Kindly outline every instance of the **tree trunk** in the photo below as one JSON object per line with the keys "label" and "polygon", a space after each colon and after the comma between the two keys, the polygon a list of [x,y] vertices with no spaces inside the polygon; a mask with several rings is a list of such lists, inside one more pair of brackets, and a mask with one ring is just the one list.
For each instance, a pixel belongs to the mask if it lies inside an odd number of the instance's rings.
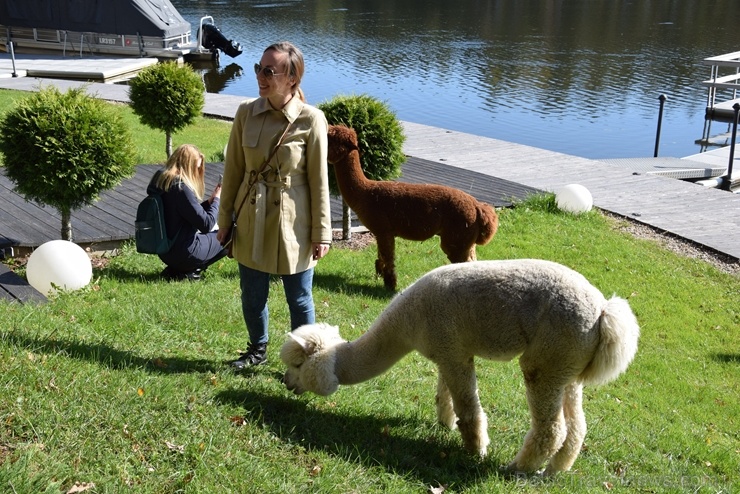
{"label": "tree trunk", "polygon": [[71,212],[68,208],[64,210],[60,210],[61,218],[61,236],[62,240],[73,241],[72,233],[71,216]]}
{"label": "tree trunk", "polygon": [[170,131],[166,131],[166,150],[167,158],[171,157],[172,151],[172,134]]}
{"label": "tree trunk", "polygon": [[343,199],[342,202],[342,222],[343,240],[351,240],[351,210],[347,204]]}

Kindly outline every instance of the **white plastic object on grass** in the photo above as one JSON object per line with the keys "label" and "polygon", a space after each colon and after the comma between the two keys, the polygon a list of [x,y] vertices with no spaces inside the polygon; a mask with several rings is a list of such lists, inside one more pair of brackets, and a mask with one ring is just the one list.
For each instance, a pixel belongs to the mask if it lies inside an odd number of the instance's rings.
{"label": "white plastic object on grass", "polygon": [[72,242],[64,240],[54,240],[45,243],[38,247],[29,257],[26,267],[27,278],[30,285],[43,294],[47,296],[55,293],[59,290],[73,291],[88,285],[92,277],[92,263],[87,253],[79,246]]}
{"label": "white plastic object on grass", "polygon": [[559,189],[556,193],[556,203],[559,209],[569,212],[577,214],[590,211],[593,205],[592,195],[586,187],[578,184],[569,184]]}

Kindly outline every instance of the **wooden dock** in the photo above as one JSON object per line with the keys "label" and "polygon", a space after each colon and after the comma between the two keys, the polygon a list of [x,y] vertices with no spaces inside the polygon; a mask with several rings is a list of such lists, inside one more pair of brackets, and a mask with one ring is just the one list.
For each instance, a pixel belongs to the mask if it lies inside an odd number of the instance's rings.
{"label": "wooden dock", "polygon": [[106,82],[131,78],[139,71],[148,66],[158,63],[158,58],[148,58],[130,57],[126,58],[97,56],[91,57],[45,55],[41,57],[37,55],[23,54],[15,54],[15,64],[9,54],[0,54],[0,77],[18,77],[59,78],[89,80]]}
{"label": "wooden dock", "polygon": [[[587,187],[591,193],[596,207],[648,225],[736,259],[740,259],[740,195],[601,161],[583,158],[499,140],[408,122],[402,122],[407,139],[403,149],[410,158],[404,171],[404,179],[449,184],[478,195],[495,190],[495,184],[502,184],[524,193],[539,190],[556,192],[561,187],[575,182]],[[108,193],[122,196],[107,203],[107,196],[101,199],[101,211],[81,211],[73,214],[73,225],[78,242],[88,235],[91,242],[120,241],[133,235],[133,207],[144,194],[145,185],[142,181],[151,176],[151,168],[140,167],[142,173],[119,188]],[[41,243],[46,239],[58,238],[59,225],[52,211],[43,211],[44,219],[32,216],[23,221],[15,219],[20,214],[17,196],[3,192],[0,202],[0,235],[21,243]],[[62,90],[71,87],[78,87],[84,83],[64,80],[25,78],[0,78],[0,88],[33,91],[41,85],[54,84]],[[231,120],[242,97],[207,94],[204,114],[211,116]],[[125,86],[87,82],[87,91],[97,97],[117,101],[127,101]],[[707,168],[722,166],[710,152],[692,156],[689,166],[694,168],[699,163],[707,163]],[[111,231],[99,231],[103,216],[110,217]],[[209,166],[211,172],[218,173],[216,166]]]}
{"label": "wooden dock", "polygon": [[[705,114],[706,118],[723,121],[733,121],[735,116],[734,105],[740,103],[738,96],[738,90],[740,90],[740,52],[733,52],[703,59],[702,64],[710,67],[710,78],[701,82],[707,89],[707,105]],[[728,100],[717,102],[717,96],[720,91],[730,95]]]}

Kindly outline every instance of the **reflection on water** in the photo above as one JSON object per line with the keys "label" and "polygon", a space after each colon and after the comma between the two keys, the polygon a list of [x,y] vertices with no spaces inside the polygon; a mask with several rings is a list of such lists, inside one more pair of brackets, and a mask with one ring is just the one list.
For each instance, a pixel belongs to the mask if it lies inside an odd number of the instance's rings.
{"label": "reflection on water", "polygon": [[243,69],[238,63],[230,63],[224,67],[223,63],[230,59],[222,54],[221,63],[208,61],[204,62],[193,62],[190,64],[194,69],[202,74],[203,80],[208,92],[220,94],[221,93],[227,94],[224,91],[228,86],[241,78],[243,74]]}
{"label": "reflection on water", "polygon": [[702,136],[706,93],[700,82],[709,77],[709,68],[701,64],[702,58],[740,50],[740,3],[735,0],[661,0],[629,2],[604,2],[589,0],[404,0],[319,0],[264,2],[249,0],[172,0],[176,8],[195,27],[202,15],[211,15],[227,37],[241,43],[245,53],[233,60],[222,54],[220,66],[202,70],[209,92],[256,97],[256,84],[253,73],[232,68],[251,67],[266,46],[278,40],[290,39],[304,51],[307,67],[302,86],[310,102],[319,103],[339,94],[369,94],[386,101],[401,119],[521,143],[590,158],[648,156],[653,154],[660,94],[666,95],[660,155],[685,156],[702,150],[694,141]]}

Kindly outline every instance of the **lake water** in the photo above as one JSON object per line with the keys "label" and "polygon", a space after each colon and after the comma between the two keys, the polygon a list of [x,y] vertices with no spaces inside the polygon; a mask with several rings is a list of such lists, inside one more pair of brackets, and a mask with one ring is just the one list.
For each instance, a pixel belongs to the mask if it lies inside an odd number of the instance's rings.
{"label": "lake water", "polygon": [[[256,97],[256,83],[252,68],[266,46],[278,40],[290,40],[303,50],[307,68],[302,85],[310,103],[317,104],[339,94],[368,94],[386,102],[400,119],[500,139],[589,158],[653,156],[661,93],[666,95],[659,155],[683,157],[707,149],[696,141],[704,134],[706,93],[700,82],[709,78],[710,69],[701,59],[740,50],[740,3],[736,0],[490,0],[302,0],[284,1],[226,0],[171,0],[175,7],[192,24],[194,36],[201,16],[211,15],[223,33],[241,44],[245,52],[233,59],[222,53],[219,65],[199,65],[209,92]],[[730,126],[714,122],[710,134],[726,132]]]}

